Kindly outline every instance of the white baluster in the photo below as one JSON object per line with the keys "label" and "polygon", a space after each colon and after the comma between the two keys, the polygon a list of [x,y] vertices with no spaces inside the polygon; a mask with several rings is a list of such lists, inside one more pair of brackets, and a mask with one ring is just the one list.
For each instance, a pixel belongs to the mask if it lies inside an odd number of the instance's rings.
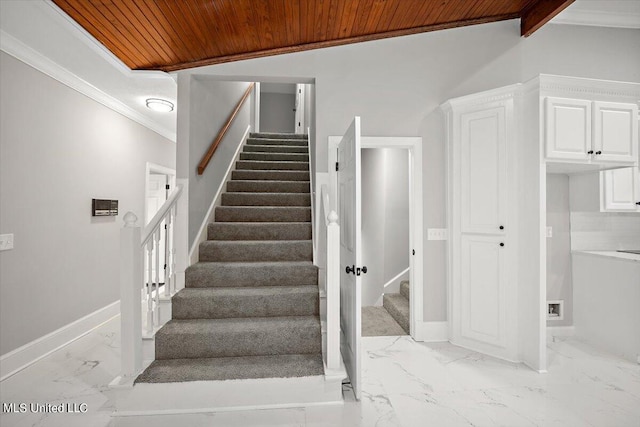
{"label": "white baluster", "polygon": [[157,230],[154,234],[155,245],[155,265],[156,269],[155,280],[155,297],[154,312],[155,324],[158,325],[160,324],[159,309],[160,282],[160,245],[159,245],[161,234],[161,227],[159,226]]}
{"label": "white baluster", "polygon": [[171,297],[171,288],[170,265],[170,240],[171,218],[171,213],[169,212],[165,219],[165,228],[164,232],[165,238],[165,245],[164,268],[164,278],[165,282],[164,293],[165,297]]}
{"label": "white baluster", "polygon": [[152,280],[153,274],[152,270],[153,264],[153,254],[154,244],[153,239],[150,239],[148,243],[146,248],[147,252],[147,284],[146,282],[147,290],[147,307],[146,320],[147,322],[146,327],[147,333],[151,334],[154,328],[153,319],[153,309]]}

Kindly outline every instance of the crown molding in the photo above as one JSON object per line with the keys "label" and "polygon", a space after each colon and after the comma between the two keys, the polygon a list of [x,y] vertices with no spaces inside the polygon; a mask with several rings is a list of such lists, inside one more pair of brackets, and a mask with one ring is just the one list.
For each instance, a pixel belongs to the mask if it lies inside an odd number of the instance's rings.
{"label": "crown molding", "polygon": [[537,77],[532,79],[539,88],[541,92],[551,92],[555,93],[562,92],[576,96],[580,95],[589,97],[596,96],[625,98],[630,102],[638,102],[640,99],[640,83],[604,80],[563,76],[542,74]]}
{"label": "crown molding", "polygon": [[517,83],[512,85],[501,87],[494,89],[451,99],[441,105],[441,109],[446,112],[450,111],[454,108],[461,106],[469,106],[487,104],[494,102],[499,102],[515,98],[519,95],[521,84]]}
{"label": "crown molding", "polygon": [[172,141],[176,142],[176,132],[166,128],[91,84],[25,44],[11,35],[0,29],[0,49],[10,55],[82,94],[136,122],[147,128]]}
{"label": "crown molding", "polygon": [[578,10],[567,9],[550,21],[552,24],[561,24],[594,26],[620,28],[640,29],[640,14],[632,13],[627,13],[607,11],[600,11]]}

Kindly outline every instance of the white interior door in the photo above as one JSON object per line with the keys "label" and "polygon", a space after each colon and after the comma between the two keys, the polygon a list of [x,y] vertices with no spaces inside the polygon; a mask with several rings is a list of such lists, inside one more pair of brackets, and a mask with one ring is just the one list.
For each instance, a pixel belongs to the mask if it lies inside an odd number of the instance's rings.
{"label": "white interior door", "polygon": [[305,84],[297,84],[296,87],[295,110],[295,126],[294,126],[296,134],[305,134],[306,124],[304,123],[305,111]]}
{"label": "white interior door", "polygon": [[360,118],[356,116],[347,131],[344,135],[338,147],[338,203],[340,227],[340,265],[341,269],[340,284],[340,297],[341,351],[356,399],[360,400],[361,370],[361,349],[360,345],[361,329],[361,278],[362,270],[360,246],[361,246],[361,152]]}
{"label": "white interior door", "polygon": [[[150,173],[148,176],[148,182],[146,204],[146,212],[145,225],[149,223],[154,216],[162,206],[167,199],[167,192],[168,176],[164,174],[160,174]],[[161,233],[159,247],[160,265],[165,265],[165,233]],[[155,282],[156,272],[155,262],[154,262],[151,280]],[[164,270],[159,271],[160,282],[164,283]],[[148,270],[146,264],[148,261],[145,256],[145,275],[148,275]]]}

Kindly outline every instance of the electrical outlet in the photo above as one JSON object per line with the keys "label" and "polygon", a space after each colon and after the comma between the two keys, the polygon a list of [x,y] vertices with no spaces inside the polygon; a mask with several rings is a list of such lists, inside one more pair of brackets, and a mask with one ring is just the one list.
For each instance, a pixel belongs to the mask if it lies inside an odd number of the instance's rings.
{"label": "electrical outlet", "polygon": [[13,249],[14,245],[14,235],[12,234],[4,234],[0,235],[0,251],[10,250]]}
{"label": "electrical outlet", "polygon": [[427,230],[427,240],[447,240],[448,236],[448,230],[446,229],[441,229],[431,228]]}
{"label": "electrical outlet", "polygon": [[546,237],[549,238],[553,237],[553,231],[552,226],[547,226],[546,229]]}

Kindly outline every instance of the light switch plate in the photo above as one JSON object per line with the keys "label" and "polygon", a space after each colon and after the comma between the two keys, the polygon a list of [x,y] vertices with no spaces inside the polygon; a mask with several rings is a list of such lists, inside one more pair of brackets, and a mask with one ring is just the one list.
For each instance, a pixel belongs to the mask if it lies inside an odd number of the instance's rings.
{"label": "light switch plate", "polygon": [[13,249],[14,245],[14,235],[12,234],[4,234],[0,235],[0,251],[4,251]]}
{"label": "light switch plate", "polygon": [[448,238],[448,230],[446,229],[430,228],[428,229],[427,230],[427,240],[447,240]]}

